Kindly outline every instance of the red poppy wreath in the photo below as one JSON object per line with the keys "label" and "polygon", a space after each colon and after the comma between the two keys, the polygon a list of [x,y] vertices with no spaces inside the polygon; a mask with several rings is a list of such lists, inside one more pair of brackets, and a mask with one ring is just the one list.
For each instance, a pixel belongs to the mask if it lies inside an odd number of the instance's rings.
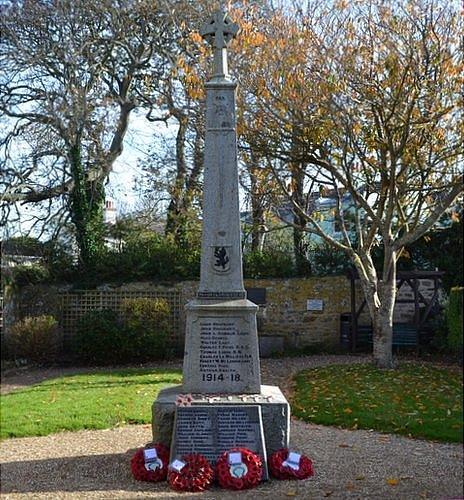
{"label": "red poppy wreath", "polygon": [[286,447],[273,453],[270,458],[269,465],[270,470],[273,476],[278,479],[305,479],[314,475],[314,473],[312,461],[307,457],[294,452],[290,452]]}
{"label": "red poppy wreath", "polygon": [[222,454],[219,458],[216,465],[216,473],[218,481],[221,487],[228,489],[239,490],[252,488],[258,485],[261,480],[263,472],[262,461],[260,457],[248,449],[238,447]]}
{"label": "red poppy wreath", "polygon": [[168,480],[170,485],[174,490],[183,491],[197,492],[206,490],[210,486],[214,479],[214,471],[207,459],[200,454],[192,454],[184,455],[181,460],[175,460],[169,465]]}
{"label": "red poppy wreath", "polygon": [[143,448],[138,449],[131,460],[131,469],[134,479],[141,481],[151,481],[156,482],[165,480],[168,472],[169,454],[168,448],[162,444],[148,444]]}

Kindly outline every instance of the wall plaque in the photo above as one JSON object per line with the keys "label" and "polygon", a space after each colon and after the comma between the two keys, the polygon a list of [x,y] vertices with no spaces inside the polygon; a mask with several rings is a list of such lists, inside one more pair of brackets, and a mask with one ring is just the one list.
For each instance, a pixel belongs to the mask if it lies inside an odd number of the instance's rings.
{"label": "wall plaque", "polygon": [[232,405],[223,406],[215,405],[195,405],[188,407],[176,407],[173,438],[171,448],[171,460],[180,459],[184,454],[193,453],[200,453],[207,458],[211,464],[215,464],[220,454],[236,446],[245,447],[260,455],[263,460],[264,470],[264,479],[268,479],[267,474],[267,461],[262,421],[261,408],[257,405],[236,406]]}
{"label": "wall plaque", "polygon": [[307,302],[307,310],[310,311],[323,311],[323,300],[321,299],[308,299]]}

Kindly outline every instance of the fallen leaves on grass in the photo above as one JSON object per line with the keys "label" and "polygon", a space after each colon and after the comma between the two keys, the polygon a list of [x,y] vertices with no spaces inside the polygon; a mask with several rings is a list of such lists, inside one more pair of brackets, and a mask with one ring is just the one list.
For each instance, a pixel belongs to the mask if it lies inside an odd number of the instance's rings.
{"label": "fallen leaves on grass", "polygon": [[350,429],[361,428],[450,442],[462,442],[462,427],[460,427],[462,407],[462,376],[458,371],[419,363],[403,363],[395,370],[380,370],[369,364],[358,364],[350,366],[331,366],[299,372],[295,378],[294,415],[306,421],[324,425],[335,425]]}

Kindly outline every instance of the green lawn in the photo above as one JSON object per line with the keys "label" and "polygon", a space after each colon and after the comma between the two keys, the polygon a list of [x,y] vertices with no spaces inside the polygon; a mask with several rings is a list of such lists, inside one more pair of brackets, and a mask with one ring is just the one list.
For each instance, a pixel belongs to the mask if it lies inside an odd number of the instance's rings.
{"label": "green lawn", "polygon": [[[351,428],[365,428],[445,441],[462,442],[462,374],[458,371],[410,363],[401,365],[397,371],[380,371],[369,365],[350,365],[332,366],[304,371],[296,375],[296,388],[292,403],[292,413],[305,421]],[[181,372],[176,370],[129,369],[112,372],[106,371],[95,373],[60,377],[1,397],[1,438],[45,435],[65,430],[100,429],[128,424],[151,423],[151,404],[162,387],[181,382]]]}
{"label": "green lawn", "polygon": [[296,389],[293,397],[292,408],[294,415],[308,422],[352,428],[374,429],[383,432],[403,434],[414,437],[453,442],[463,442],[462,371],[408,363],[400,365],[397,370],[383,371],[375,368],[371,365],[352,365],[332,366],[302,371],[295,377]]}
{"label": "green lawn", "polygon": [[120,425],[146,423],[151,422],[151,406],[160,389],[172,384],[181,383],[181,372],[174,370],[128,369],[127,370],[67,376],[46,381],[37,385],[2,396],[1,401],[1,438],[46,435],[64,430],[97,429],[109,428]]}

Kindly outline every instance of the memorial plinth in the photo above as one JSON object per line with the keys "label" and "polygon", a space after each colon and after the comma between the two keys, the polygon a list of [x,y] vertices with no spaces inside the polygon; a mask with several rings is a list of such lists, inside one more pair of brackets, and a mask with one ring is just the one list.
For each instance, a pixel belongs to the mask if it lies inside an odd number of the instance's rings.
{"label": "memorial plinth", "polygon": [[[191,408],[200,405],[208,405],[212,407],[218,406],[241,407],[249,405],[257,405],[261,408],[264,436],[264,443],[267,456],[280,449],[288,447],[289,443],[290,423],[290,409],[287,401],[279,388],[275,386],[262,385],[259,394],[229,395],[192,395]],[[174,419],[176,407],[175,402],[177,397],[182,390],[182,386],[175,386],[160,391],[159,395],[153,406],[153,442],[160,442],[169,447],[172,442],[171,438],[174,427]]]}
{"label": "memorial plinth", "polygon": [[193,301],[187,304],[186,309],[187,320],[186,325],[186,337],[183,374],[184,375],[183,392],[201,394],[214,393],[241,394],[247,393],[251,394],[260,392],[260,374],[256,317],[258,306],[248,300],[240,299],[233,301]]}
{"label": "memorial plinth", "polygon": [[264,479],[268,479],[267,472],[267,456],[263,436],[263,423],[261,411],[261,407],[257,405],[225,405],[197,404],[193,406],[177,408],[175,415],[174,430],[171,449],[171,456],[178,457],[194,452],[202,454],[211,463],[215,463],[217,459],[224,451],[229,450],[238,445],[253,450],[260,455],[265,465],[264,470]]}
{"label": "memorial plinth", "polygon": [[[201,35],[214,46],[214,74],[206,86],[206,128],[204,166],[204,186],[201,276],[197,298],[186,305],[186,335],[182,385],[161,391],[153,406],[153,440],[171,446],[171,460],[186,452],[198,452],[206,455],[213,464],[219,454],[235,446],[244,446],[261,455],[266,468],[266,455],[288,446],[290,409],[288,403],[278,387],[261,386],[256,317],[258,306],[247,300],[243,282],[238,182],[235,103],[236,84],[228,76],[226,45],[239,30],[221,10],[201,29]],[[178,395],[188,393],[190,409],[175,407]],[[224,422],[232,422],[237,431],[233,434]],[[218,417],[224,425],[216,423]]]}

